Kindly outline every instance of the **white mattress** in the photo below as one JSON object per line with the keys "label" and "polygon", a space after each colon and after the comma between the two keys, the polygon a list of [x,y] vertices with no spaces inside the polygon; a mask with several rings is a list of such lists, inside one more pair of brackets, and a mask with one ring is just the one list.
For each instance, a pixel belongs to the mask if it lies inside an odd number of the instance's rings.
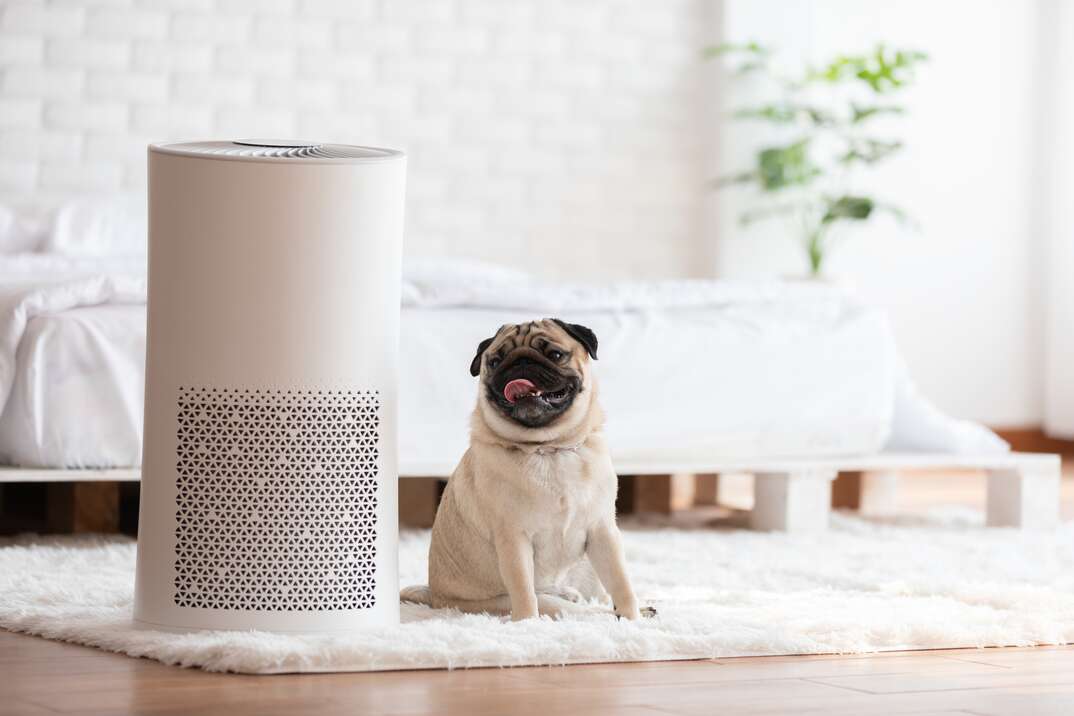
{"label": "white mattress", "polygon": [[[855,314],[823,328],[802,325],[766,332],[761,314],[746,320],[719,310],[680,309],[666,312],[572,312],[562,317],[592,327],[601,342],[595,367],[602,402],[607,414],[606,432],[613,458],[624,460],[690,459],[717,456],[731,458],[848,454],[877,451],[885,444],[891,424],[894,365],[888,329],[882,316],[869,311]],[[402,327],[401,454],[404,460],[457,460],[467,445],[468,417],[477,397],[477,381],[467,370],[477,343],[501,325],[535,318],[533,311],[458,309],[404,310]]]}
{"label": "white mattress", "polygon": [[[407,473],[445,474],[463,453],[478,386],[467,370],[477,344],[503,324],[552,314],[591,327],[601,340],[596,370],[606,411],[608,440],[615,459],[637,461],[808,456],[871,453],[897,442],[899,449],[923,448],[954,452],[1004,449],[1002,443],[978,426],[946,418],[915,394],[902,372],[884,314],[822,287],[684,282],[565,287],[530,282],[510,273],[487,273],[471,268],[457,273],[435,269],[412,271],[404,285],[401,339],[400,461]],[[111,266],[51,268],[34,293],[33,258],[21,269],[0,277],[0,463],[46,467],[116,467],[140,464],[144,345],[144,286]]]}
{"label": "white mattress", "polygon": [[28,321],[16,358],[17,370],[6,405],[0,417],[0,462],[25,466],[60,467],[115,467],[140,465],[144,386],[145,306],[129,305],[104,305],[43,314]]}

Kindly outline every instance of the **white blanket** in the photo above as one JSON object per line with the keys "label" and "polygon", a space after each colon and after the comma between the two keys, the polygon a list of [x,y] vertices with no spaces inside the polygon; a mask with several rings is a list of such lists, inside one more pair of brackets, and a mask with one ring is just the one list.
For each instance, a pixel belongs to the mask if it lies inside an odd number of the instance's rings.
{"label": "white blanket", "polygon": [[[400,462],[439,475],[457,460],[467,443],[467,419],[477,388],[467,369],[477,343],[502,324],[551,314],[590,326],[601,339],[597,372],[608,417],[607,431],[614,458],[652,461],[708,457],[740,458],[875,452],[883,447],[969,453],[1007,449],[992,433],[976,425],[947,418],[918,395],[900,365],[885,317],[835,289],[813,284],[682,281],[588,285],[542,284],[516,272],[464,262],[410,264],[403,287],[401,355]],[[141,260],[92,261],[31,255],[4,258],[0,279],[0,460],[26,465],[85,467],[122,466],[140,463],[142,371],[145,284]]]}
{"label": "white blanket", "polygon": [[28,324],[33,318],[82,307],[112,304],[126,304],[145,305],[146,283],[144,276],[144,261],[120,259],[110,261],[75,259],[44,254],[0,257],[0,409],[6,404],[15,377],[17,353]]}

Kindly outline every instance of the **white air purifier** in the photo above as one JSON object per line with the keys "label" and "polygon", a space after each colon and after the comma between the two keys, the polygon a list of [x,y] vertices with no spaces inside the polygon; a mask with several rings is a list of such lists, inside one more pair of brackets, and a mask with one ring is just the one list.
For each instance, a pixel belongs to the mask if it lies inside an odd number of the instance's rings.
{"label": "white air purifier", "polygon": [[149,263],[145,422],[135,607],[135,622],[150,628],[179,630],[250,629],[286,632],[331,632],[398,623],[397,504],[397,379],[405,157],[397,151],[356,146],[253,140],[160,144],[149,147]]}

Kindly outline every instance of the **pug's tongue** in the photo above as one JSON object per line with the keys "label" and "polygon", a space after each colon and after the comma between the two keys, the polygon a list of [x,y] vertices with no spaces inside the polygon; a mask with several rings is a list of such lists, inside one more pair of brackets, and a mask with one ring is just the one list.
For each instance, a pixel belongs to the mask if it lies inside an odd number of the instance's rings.
{"label": "pug's tongue", "polygon": [[515,379],[506,384],[503,391],[504,397],[512,404],[522,397],[539,394],[539,391],[533,382],[525,379]]}

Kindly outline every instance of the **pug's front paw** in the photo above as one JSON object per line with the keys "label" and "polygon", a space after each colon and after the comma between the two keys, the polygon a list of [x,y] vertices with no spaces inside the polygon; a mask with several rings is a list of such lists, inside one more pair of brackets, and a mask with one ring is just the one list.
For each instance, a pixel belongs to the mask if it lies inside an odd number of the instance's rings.
{"label": "pug's front paw", "polygon": [[538,609],[536,604],[524,604],[512,608],[511,613],[511,621],[516,622],[532,618],[537,618],[539,615]]}
{"label": "pug's front paw", "polygon": [[641,614],[637,606],[637,604],[633,602],[623,606],[617,605],[613,605],[613,611],[617,619],[637,620],[641,618]]}

